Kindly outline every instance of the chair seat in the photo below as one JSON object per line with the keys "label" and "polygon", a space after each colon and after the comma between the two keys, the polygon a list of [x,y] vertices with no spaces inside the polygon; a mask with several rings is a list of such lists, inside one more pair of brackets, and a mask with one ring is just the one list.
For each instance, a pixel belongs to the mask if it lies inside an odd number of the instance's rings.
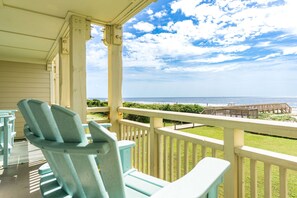
{"label": "chair seat", "polygon": [[[128,172],[124,177],[125,186],[125,190],[127,194],[127,197],[138,198],[144,198],[149,197],[164,187],[169,184],[169,182],[150,176],[137,171],[138,170],[134,169]],[[66,193],[58,183],[55,177],[51,171],[47,173],[41,172],[39,171],[40,177],[40,189],[43,197],[72,197]],[[39,170],[43,170],[41,169],[48,167],[48,164],[43,164]]]}

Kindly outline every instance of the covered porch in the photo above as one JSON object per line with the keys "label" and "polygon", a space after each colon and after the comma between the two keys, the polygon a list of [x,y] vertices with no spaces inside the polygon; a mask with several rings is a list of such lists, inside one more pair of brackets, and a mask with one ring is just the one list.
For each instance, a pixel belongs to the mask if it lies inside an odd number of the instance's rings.
{"label": "covered porch", "polygon": [[[0,109],[16,109],[16,103],[23,98],[34,98],[46,101],[50,104],[59,104],[78,112],[85,123],[87,111],[86,100],[86,41],[90,39],[91,23],[104,26],[104,42],[108,47],[108,108],[87,109],[93,112],[109,112],[109,121],[112,125],[111,130],[117,133],[118,139],[127,139],[136,141],[136,146],[133,152],[133,166],[143,172],[169,181],[173,181],[190,171],[194,164],[206,156],[221,157],[231,162],[232,167],[226,176],[221,193],[221,197],[261,197],[258,192],[260,188],[264,191],[264,197],[273,197],[273,192],[281,197],[289,197],[296,194],[295,188],[297,171],[297,157],[272,151],[246,146],[244,142],[244,136],[246,132],[251,132],[274,136],[297,139],[297,124],[213,116],[126,108],[122,107],[122,25],[152,2],[139,0],[133,1],[61,1],[41,2],[32,0],[24,2],[19,1],[1,0],[0,5],[0,66],[1,92]],[[0,195],[13,197],[24,191],[29,197],[39,197],[37,169],[44,161],[40,154],[24,142],[18,142],[13,151],[8,169],[1,169]],[[223,127],[223,141],[201,136],[192,135],[163,127],[163,119]],[[150,124],[145,124],[123,119],[123,113],[145,116],[150,118]],[[17,138],[22,139],[24,120],[18,112],[16,126]],[[263,165],[263,177],[258,177],[258,164]],[[30,156],[24,161],[19,161],[19,155]],[[263,180],[264,186],[258,186],[258,180]],[[249,170],[245,169],[244,163],[249,163]],[[276,177],[279,182],[275,184],[271,180]]]}

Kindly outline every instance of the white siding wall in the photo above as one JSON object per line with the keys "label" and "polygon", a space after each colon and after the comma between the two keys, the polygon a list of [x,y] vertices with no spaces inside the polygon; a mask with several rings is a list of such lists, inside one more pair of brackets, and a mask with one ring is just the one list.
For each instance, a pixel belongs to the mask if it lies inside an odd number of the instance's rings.
{"label": "white siding wall", "polygon": [[[33,98],[38,99],[49,102],[50,100],[50,72],[46,70],[46,66],[44,65],[23,63],[0,61],[0,109],[17,109],[17,102],[22,99],[27,98]],[[24,120],[18,111],[16,121],[16,126],[17,138],[24,138],[23,131]]]}

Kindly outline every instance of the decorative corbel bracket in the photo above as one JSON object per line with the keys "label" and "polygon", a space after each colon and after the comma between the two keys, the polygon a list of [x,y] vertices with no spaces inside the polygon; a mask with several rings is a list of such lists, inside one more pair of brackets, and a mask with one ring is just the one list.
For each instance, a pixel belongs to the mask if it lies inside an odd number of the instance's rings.
{"label": "decorative corbel bracket", "polygon": [[64,37],[60,40],[62,41],[61,44],[61,53],[67,55],[69,54],[69,37]]}
{"label": "decorative corbel bracket", "polygon": [[122,45],[122,26],[118,25],[106,25],[103,31],[103,38],[102,40],[105,45]]}
{"label": "decorative corbel bracket", "polygon": [[85,39],[88,40],[91,38],[91,23],[89,19],[88,21],[88,19],[73,15],[72,17],[71,15],[71,18],[70,22],[75,31],[77,31],[81,32],[85,31]]}
{"label": "decorative corbel bracket", "polygon": [[51,63],[47,63],[46,67],[46,71],[50,71],[49,72],[53,70],[53,64]]}

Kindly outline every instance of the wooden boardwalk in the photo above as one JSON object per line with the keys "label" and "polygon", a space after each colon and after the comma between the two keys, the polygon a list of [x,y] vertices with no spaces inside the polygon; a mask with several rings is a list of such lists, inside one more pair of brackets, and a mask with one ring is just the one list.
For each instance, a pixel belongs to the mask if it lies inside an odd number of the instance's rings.
{"label": "wooden boardwalk", "polygon": [[202,126],[206,126],[204,124],[190,123],[186,124],[175,124],[172,126],[170,126],[166,127],[172,129],[176,130],[180,130],[185,129],[198,127]]}
{"label": "wooden boardwalk", "polygon": [[204,111],[202,112],[203,114],[218,115],[234,117],[258,118],[258,114],[261,113],[268,113],[281,114],[290,113],[292,112],[292,108],[286,103],[272,103],[270,104],[263,104],[243,105],[233,105],[229,106],[209,107],[205,107]]}

